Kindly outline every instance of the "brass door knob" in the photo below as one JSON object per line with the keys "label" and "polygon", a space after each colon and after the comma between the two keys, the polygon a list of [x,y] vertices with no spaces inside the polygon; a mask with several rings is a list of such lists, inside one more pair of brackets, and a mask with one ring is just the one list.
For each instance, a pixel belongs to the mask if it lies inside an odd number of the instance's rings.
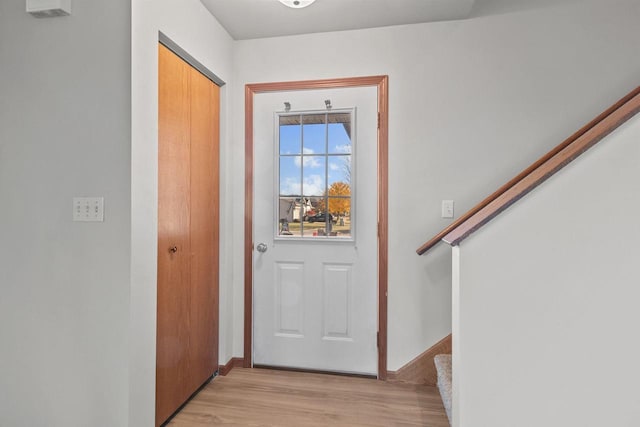
{"label": "brass door knob", "polygon": [[168,250],[172,253],[176,253],[178,250],[177,246],[174,246],[172,247]]}

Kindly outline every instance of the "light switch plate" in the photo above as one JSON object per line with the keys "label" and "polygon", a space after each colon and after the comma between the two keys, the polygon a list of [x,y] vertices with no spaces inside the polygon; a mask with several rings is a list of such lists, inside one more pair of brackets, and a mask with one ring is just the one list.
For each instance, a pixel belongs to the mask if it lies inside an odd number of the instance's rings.
{"label": "light switch plate", "polygon": [[454,216],[454,201],[452,200],[442,200],[442,218],[453,218]]}
{"label": "light switch plate", "polygon": [[90,222],[104,222],[104,197],[73,197],[73,221]]}

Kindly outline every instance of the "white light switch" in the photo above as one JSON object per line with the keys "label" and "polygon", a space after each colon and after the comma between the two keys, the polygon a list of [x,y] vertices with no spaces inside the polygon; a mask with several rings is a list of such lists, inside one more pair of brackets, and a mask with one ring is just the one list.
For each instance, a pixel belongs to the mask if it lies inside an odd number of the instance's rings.
{"label": "white light switch", "polygon": [[453,218],[454,216],[454,201],[452,200],[442,200],[442,215],[441,213],[442,218]]}
{"label": "white light switch", "polygon": [[104,222],[104,197],[73,197],[73,221]]}

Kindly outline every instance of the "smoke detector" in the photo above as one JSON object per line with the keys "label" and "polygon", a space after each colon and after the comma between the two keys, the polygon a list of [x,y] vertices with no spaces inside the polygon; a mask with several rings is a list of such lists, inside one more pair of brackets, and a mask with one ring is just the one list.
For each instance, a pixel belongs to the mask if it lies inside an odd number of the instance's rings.
{"label": "smoke detector", "polygon": [[71,0],[26,0],[26,11],[35,17],[40,18],[67,16],[71,14]]}

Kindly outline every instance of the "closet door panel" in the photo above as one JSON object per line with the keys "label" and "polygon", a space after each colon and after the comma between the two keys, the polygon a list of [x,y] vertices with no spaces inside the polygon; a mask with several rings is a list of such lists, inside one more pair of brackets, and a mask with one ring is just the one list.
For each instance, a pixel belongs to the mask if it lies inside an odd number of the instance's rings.
{"label": "closet door panel", "polygon": [[162,425],[218,368],[218,356],[219,186],[219,87],[213,83],[164,46],[159,46],[159,85],[158,210],[158,285],[157,318],[156,425]]}
{"label": "closet door panel", "polygon": [[191,338],[190,361],[192,368],[192,375],[190,379],[192,387],[198,387],[217,370],[218,362],[218,282],[219,196],[219,88],[195,69],[191,69],[191,207],[192,283],[191,290],[192,294],[190,310]]}
{"label": "closet door panel", "polygon": [[189,361],[191,292],[190,201],[190,97],[190,69],[181,59],[161,45],[159,51],[159,96],[158,197],[158,264],[156,390],[156,421],[158,425],[169,417],[193,392],[182,379],[190,375]]}

